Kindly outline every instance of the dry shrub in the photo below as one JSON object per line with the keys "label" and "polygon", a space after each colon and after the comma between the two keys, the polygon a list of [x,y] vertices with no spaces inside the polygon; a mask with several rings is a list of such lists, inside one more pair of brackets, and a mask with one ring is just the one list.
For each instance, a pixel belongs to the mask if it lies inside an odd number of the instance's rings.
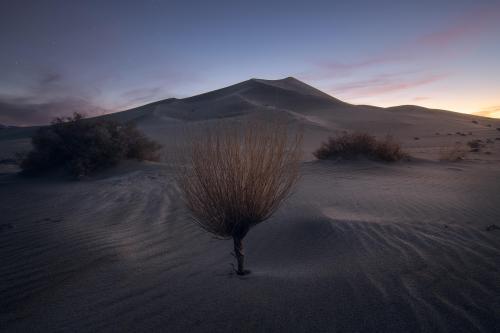
{"label": "dry shrub", "polygon": [[56,118],[50,126],[41,127],[32,138],[33,150],[27,154],[20,164],[24,174],[33,175],[38,175],[54,169],[63,168],[73,176],[77,178],[116,164],[121,160],[126,159],[149,160],[158,160],[157,152],[161,146],[157,143],[149,139],[136,128],[133,123],[123,124],[109,120],[89,119],[84,119],[83,115],[76,113],[72,117],[62,118]]}
{"label": "dry shrub", "polygon": [[244,126],[233,124],[207,129],[195,135],[191,135],[191,144],[183,166],[179,172],[178,183],[183,193],[186,204],[194,219],[203,229],[223,239],[233,239],[235,255],[238,263],[237,273],[243,275],[247,273],[244,269],[244,258],[242,241],[252,227],[268,219],[291,192],[292,188],[298,179],[301,156],[301,134],[290,134],[286,125],[274,121],[263,123],[251,123]]}
{"label": "dry shrub", "polygon": [[395,162],[408,157],[407,153],[403,151],[399,143],[394,140],[392,136],[387,136],[382,140],[377,141],[377,145],[374,154],[374,158],[380,160],[388,162]]}
{"label": "dry shrub", "polygon": [[316,158],[321,159],[354,159],[360,157],[366,157],[372,159],[390,162],[397,161],[407,157],[407,154],[402,150],[400,145],[391,136],[387,136],[382,140],[377,140],[374,136],[364,133],[347,133],[345,132],[335,137],[330,137],[326,142],[322,143],[321,147],[313,153]]}
{"label": "dry shrub", "polygon": [[485,145],[481,139],[475,139],[477,140],[472,140],[466,143],[470,147],[470,151],[473,152],[479,152],[481,149],[485,147]]}
{"label": "dry shrub", "polygon": [[439,152],[439,159],[442,161],[446,161],[455,162],[459,161],[464,160],[467,154],[467,148],[464,144],[460,143],[456,143],[453,145],[446,146],[441,148]]}

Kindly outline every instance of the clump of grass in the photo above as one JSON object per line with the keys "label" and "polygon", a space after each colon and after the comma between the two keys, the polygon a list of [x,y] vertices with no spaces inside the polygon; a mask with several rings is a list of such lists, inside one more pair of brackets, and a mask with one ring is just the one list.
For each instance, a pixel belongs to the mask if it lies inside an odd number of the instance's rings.
{"label": "clump of grass", "polygon": [[249,273],[244,268],[243,240],[251,228],[268,219],[290,193],[299,176],[299,169],[301,158],[301,134],[291,135],[285,124],[272,121],[264,123],[252,123],[242,127],[235,124],[201,131],[202,135],[191,135],[190,148],[185,156],[184,166],[179,171],[178,181],[187,206],[197,224],[207,231],[222,239],[233,239],[234,251],[238,266],[236,271],[240,276]]}
{"label": "clump of grass", "polygon": [[454,145],[442,147],[440,150],[439,155],[439,159],[442,161],[457,162],[465,159],[465,158],[467,154],[467,147],[463,144],[459,142],[458,142],[454,144]]}
{"label": "clump of grass", "polygon": [[479,152],[481,148],[482,148],[485,146],[482,140],[480,139],[475,139],[477,140],[472,140],[468,142],[467,143],[471,150],[469,151],[474,152]]}
{"label": "clump of grass", "polygon": [[131,123],[124,124],[108,120],[90,119],[84,119],[83,115],[76,113],[72,117],[62,118],[56,118],[50,126],[42,127],[36,132],[32,138],[33,149],[20,162],[23,174],[32,175],[39,175],[52,170],[62,168],[76,178],[84,176],[101,169],[112,166],[125,159],[148,160],[159,160],[157,152],[161,146],[157,143],[149,139],[143,134]]}
{"label": "clump of grass", "polygon": [[392,162],[400,160],[408,156],[402,149],[398,142],[389,136],[382,140],[378,140],[373,136],[366,133],[344,133],[334,137],[330,137],[327,141],[322,143],[321,147],[313,153],[315,157],[321,160],[332,159],[355,159],[359,157],[364,157],[388,162]]}

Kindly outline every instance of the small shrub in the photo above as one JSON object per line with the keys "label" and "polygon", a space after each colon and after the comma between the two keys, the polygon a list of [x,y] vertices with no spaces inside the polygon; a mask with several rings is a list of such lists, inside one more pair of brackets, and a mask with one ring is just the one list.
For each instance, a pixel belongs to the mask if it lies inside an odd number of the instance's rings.
{"label": "small shrub", "polygon": [[372,159],[391,162],[400,160],[407,156],[402,150],[399,144],[392,139],[392,137],[388,136],[383,140],[377,140],[375,137],[365,133],[345,133],[334,137],[330,137],[327,142],[322,143],[321,147],[312,154],[317,158],[322,160],[327,159],[354,159],[363,156]]}
{"label": "small shrub", "polygon": [[112,166],[124,159],[155,160],[159,158],[156,152],[161,148],[159,144],[145,137],[132,123],[124,124],[108,120],[101,120],[85,119],[81,114],[75,113],[72,117],[62,118],[56,118],[50,126],[40,128],[32,138],[33,150],[27,154],[20,164],[24,174],[31,175],[38,175],[53,169],[63,168],[75,177],[85,176],[97,170]]}
{"label": "small shrub", "polygon": [[476,140],[472,140],[468,142],[467,141],[467,145],[471,148],[480,148],[484,146],[483,141],[484,140],[477,139]]}
{"label": "small shrub", "polygon": [[478,139],[474,140],[472,140],[466,143],[472,149],[476,151],[477,151],[481,148],[484,147],[482,140]]}
{"label": "small shrub", "polygon": [[499,127],[495,129],[499,130],[497,131],[500,131],[500,127]]}
{"label": "small shrub", "polygon": [[472,123],[477,124],[478,124],[478,121],[474,120],[472,120]]}
{"label": "small shrub", "polygon": [[377,142],[377,145],[374,153],[375,159],[377,159],[388,162],[393,162],[398,161],[409,156],[402,149],[399,143],[394,140],[391,136],[386,136],[385,139]]}
{"label": "small shrub", "polygon": [[439,153],[439,159],[442,161],[446,161],[455,162],[459,161],[464,160],[467,154],[467,147],[459,142],[458,142],[454,144],[456,145],[450,146],[442,147]]}

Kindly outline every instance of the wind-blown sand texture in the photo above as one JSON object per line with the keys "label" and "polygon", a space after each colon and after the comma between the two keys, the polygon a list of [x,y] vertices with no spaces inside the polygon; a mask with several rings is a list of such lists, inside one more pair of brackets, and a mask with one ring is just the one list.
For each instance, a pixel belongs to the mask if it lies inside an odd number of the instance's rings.
{"label": "wind-blown sand texture", "polygon": [[[292,78],[277,81],[251,80],[220,90],[182,100],[172,99],[105,117],[126,120],[134,119],[142,130],[165,145],[163,163],[127,162],[78,183],[54,175],[39,179],[25,179],[15,175],[15,167],[0,164],[0,332],[57,331],[272,332],[500,332],[500,231],[487,226],[500,225],[500,143],[499,120],[410,106],[387,108],[356,106],[341,102]],[[303,126],[305,133],[305,157],[297,190],[270,220],[252,230],[246,238],[247,263],[253,274],[242,278],[232,273],[231,242],[213,239],[190,220],[173,179],[169,153],[181,140],[185,124],[206,125],[221,121],[250,119],[268,113],[286,114],[289,122]],[[310,153],[330,134],[343,130],[362,130],[380,136],[392,133],[414,157],[412,161],[388,164],[365,161],[315,161]],[[469,153],[464,162],[437,162],[440,147],[473,139],[492,140],[480,153]],[[32,129],[1,129],[0,134],[0,160],[30,145],[27,136]]]}

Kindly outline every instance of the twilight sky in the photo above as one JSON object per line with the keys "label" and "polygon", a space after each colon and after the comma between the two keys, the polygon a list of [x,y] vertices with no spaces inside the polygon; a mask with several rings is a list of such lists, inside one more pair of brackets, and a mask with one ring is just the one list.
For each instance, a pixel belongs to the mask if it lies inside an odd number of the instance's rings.
{"label": "twilight sky", "polygon": [[272,79],[293,76],[347,102],[383,106],[411,104],[500,117],[500,0],[398,1],[355,0],[347,1],[233,1],[75,0],[0,0],[0,123],[24,125],[47,123],[53,116],[79,111],[91,114],[117,111],[171,97],[184,97],[216,89],[254,77]]}

